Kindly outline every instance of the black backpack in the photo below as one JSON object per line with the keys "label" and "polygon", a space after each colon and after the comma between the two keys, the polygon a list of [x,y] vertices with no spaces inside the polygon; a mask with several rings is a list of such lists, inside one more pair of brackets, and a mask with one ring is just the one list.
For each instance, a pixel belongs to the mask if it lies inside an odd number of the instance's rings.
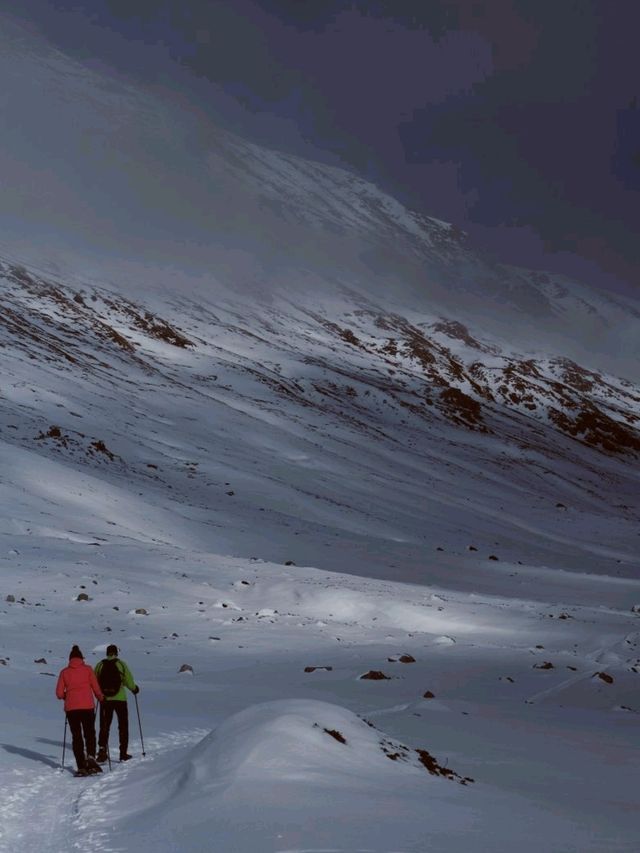
{"label": "black backpack", "polygon": [[122,684],[122,673],[117,664],[118,662],[116,658],[103,660],[98,679],[101,690],[106,698],[110,698],[116,695],[120,691]]}

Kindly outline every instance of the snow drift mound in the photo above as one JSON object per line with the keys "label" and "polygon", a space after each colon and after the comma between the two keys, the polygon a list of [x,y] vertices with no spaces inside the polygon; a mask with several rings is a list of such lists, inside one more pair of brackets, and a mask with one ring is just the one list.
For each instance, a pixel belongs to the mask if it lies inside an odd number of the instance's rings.
{"label": "snow drift mound", "polygon": [[430,798],[438,800],[433,809],[454,808],[456,825],[471,817],[464,799],[472,793],[460,785],[472,782],[441,766],[425,751],[413,750],[393,740],[345,708],[316,700],[282,700],[252,706],[232,716],[177,762],[131,780],[117,792],[109,792],[110,815],[129,815],[116,829],[115,846],[124,848],[142,833],[150,850],[201,849],[204,839],[211,839],[211,849],[242,851],[269,851],[327,847],[334,849],[423,849],[425,825],[414,816],[424,814]]}
{"label": "snow drift mound", "polygon": [[[312,700],[282,700],[253,706],[233,716],[203,740],[191,754],[188,777],[201,790],[209,784],[230,786],[276,781],[319,785],[330,787],[347,786],[368,787],[380,784],[396,784],[399,776],[407,776],[418,785],[421,780],[417,771],[421,765],[425,768],[424,751],[416,751],[389,739],[373,726],[346,709],[329,703]],[[440,768],[436,775],[456,776],[450,771]]]}

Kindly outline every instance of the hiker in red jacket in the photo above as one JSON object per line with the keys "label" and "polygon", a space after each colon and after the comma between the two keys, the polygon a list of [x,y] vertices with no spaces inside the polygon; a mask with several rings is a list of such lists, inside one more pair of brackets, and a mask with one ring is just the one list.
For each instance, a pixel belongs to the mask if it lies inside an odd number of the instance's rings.
{"label": "hiker in red jacket", "polygon": [[83,655],[78,646],[74,644],[69,655],[69,665],[60,672],[56,688],[56,695],[59,700],[64,700],[64,708],[72,736],[72,746],[77,765],[76,776],[85,776],[103,771],[95,760],[96,747],[94,695],[101,703],[104,697],[92,668],[84,662]]}

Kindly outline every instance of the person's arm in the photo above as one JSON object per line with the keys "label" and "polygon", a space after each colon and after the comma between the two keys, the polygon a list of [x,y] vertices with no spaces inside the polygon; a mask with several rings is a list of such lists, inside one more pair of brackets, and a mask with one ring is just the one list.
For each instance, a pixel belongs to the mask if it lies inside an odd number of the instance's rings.
{"label": "person's arm", "polygon": [[120,660],[123,668],[123,683],[132,693],[137,694],[139,691],[139,689],[135,683],[132,674],[127,665],[124,661]]}
{"label": "person's arm", "polygon": [[93,670],[89,666],[90,680],[90,685],[93,692],[99,702],[103,702],[105,698],[100,688],[96,675]]}
{"label": "person's arm", "polygon": [[59,700],[63,700],[65,698],[65,694],[66,690],[64,682],[63,673],[65,671],[61,671],[59,675],[56,687],[56,695]]}

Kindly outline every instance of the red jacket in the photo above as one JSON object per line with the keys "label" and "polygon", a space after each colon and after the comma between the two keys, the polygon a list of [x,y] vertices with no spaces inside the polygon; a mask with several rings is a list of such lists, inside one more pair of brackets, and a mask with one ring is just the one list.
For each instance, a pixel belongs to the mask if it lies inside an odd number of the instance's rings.
{"label": "red jacket", "polygon": [[73,658],[69,661],[69,665],[60,672],[56,688],[56,695],[59,700],[65,699],[64,710],[66,711],[94,709],[94,694],[101,703],[104,698],[93,669],[80,658]]}

